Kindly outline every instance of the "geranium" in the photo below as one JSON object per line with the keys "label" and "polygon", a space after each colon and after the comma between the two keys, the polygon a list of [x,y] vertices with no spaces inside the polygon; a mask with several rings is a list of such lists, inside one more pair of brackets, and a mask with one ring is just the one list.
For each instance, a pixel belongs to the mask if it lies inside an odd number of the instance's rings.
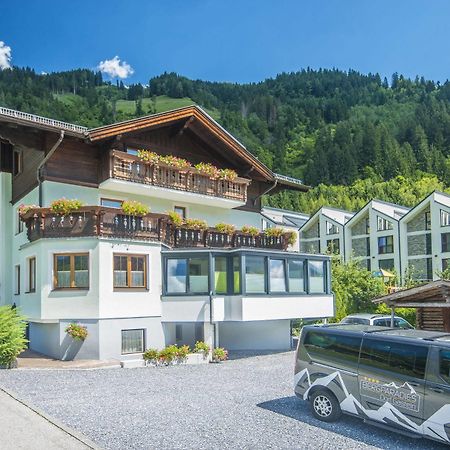
{"label": "geranium", "polygon": [[234,233],[235,231],[235,226],[231,224],[221,223],[219,223],[215,225],[214,229],[220,233],[222,233],[230,235]]}
{"label": "geranium", "polygon": [[170,155],[166,155],[168,156],[160,156],[159,159],[159,163],[164,164],[171,167],[182,170],[187,169],[191,167],[191,165],[187,160]]}
{"label": "geranium", "polygon": [[219,172],[219,179],[229,181],[234,181],[238,176],[238,175],[234,170],[230,169],[220,169]]}
{"label": "geranium", "polygon": [[196,164],[194,167],[200,172],[205,175],[207,175],[211,177],[212,178],[219,178],[220,170],[215,166],[209,163],[204,163],[203,162]]}
{"label": "geranium", "polygon": [[181,215],[174,211],[170,211],[167,213],[172,223],[177,227],[181,227],[183,224],[183,219],[181,216]]}
{"label": "geranium", "polygon": [[131,200],[129,201],[125,201],[123,202],[121,207],[123,212],[128,215],[138,216],[142,216],[147,214],[150,212],[150,208],[147,206],[137,201]]}
{"label": "geranium", "polygon": [[66,327],[65,332],[74,339],[77,340],[84,341],[87,337],[88,336],[88,332],[87,327],[76,323],[72,323]]}
{"label": "geranium", "polygon": [[21,204],[18,208],[19,215],[22,216],[26,214],[31,210],[34,209],[39,208],[38,206],[34,205],[28,205]]}
{"label": "geranium", "polygon": [[221,362],[227,360],[228,356],[228,351],[223,348],[219,347],[218,347],[213,350],[212,358],[214,362]]}
{"label": "geranium", "polygon": [[158,164],[161,156],[154,152],[147,150],[138,150],[138,157],[143,161],[148,162],[152,164]]}
{"label": "geranium", "polygon": [[258,235],[260,232],[260,231],[257,227],[245,225],[241,228],[242,233],[248,234],[254,237]]}
{"label": "geranium", "polygon": [[210,346],[206,343],[202,341],[197,341],[194,348],[194,353],[203,353],[204,357],[205,357],[209,354],[210,350]]}
{"label": "geranium", "polygon": [[271,237],[280,237],[284,234],[284,230],[282,228],[274,227],[270,227],[272,228],[267,228],[265,231],[266,236]]}
{"label": "geranium", "polygon": [[206,221],[200,219],[196,219],[188,218],[183,222],[183,226],[188,229],[197,230],[206,230],[208,227]]}
{"label": "geranium", "polygon": [[50,206],[51,211],[57,214],[64,215],[68,215],[80,209],[84,204],[80,201],[75,199],[71,199],[61,198],[61,199],[53,201]]}

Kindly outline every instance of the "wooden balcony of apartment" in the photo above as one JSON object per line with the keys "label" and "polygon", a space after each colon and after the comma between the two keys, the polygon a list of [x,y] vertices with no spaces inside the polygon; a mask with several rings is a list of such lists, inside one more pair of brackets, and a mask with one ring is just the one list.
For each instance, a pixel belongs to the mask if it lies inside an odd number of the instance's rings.
{"label": "wooden balcony of apartment", "polygon": [[136,187],[129,186],[130,192],[144,194],[156,191],[160,188],[172,190],[172,194],[166,191],[165,197],[175,199],[186,199],[186,192],[192,199],[192,194],[201,194],[199,201],[204,202],[211,198],[211,203],[219,199],[225,199],[233,207],[245,204],[247,200],[247,190],[250,180],[245,178],[238,177],[232,181],[215,178],[205,174],[194,168],[182,169],[159,163],[155,164],[142,160],[137,156],[120,151],[112,150],[109,155],[109,172],[101,187],[114,189],[114,180],[131,182],[146,188],[138,191]]}
{"label": "wooden balcony of apartment", "polygon": [[149,213],[143,216],[134,216],[125,214],[119,209],[100,206],[83,206],[77,211],[67,215],[57,214],[49,208],[32,208],[21,217],[26,224],[28,240],[32,242],[42,238],[100,237],[118,239],[148,241],[158,241],[174,248],[196,248],[200,247],[213,248],[255,248],[287,250],[289,243],[289,233],[285,233],[280,236],[268,236],[263,233],[253,236],[237,231],[232,234],[221,233],[211,227],[205,230],[195,230],[174,226],[167,215],[163,214]]}

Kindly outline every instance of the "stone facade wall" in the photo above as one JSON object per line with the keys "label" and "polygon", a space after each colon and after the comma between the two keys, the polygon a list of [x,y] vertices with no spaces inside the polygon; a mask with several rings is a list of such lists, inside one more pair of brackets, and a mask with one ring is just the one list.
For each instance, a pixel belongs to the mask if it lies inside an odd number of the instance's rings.
{"label": "stone facade wall", "polygon": [[407,237],[408,249],[408,255],[411,256],[429,254],[427,247],[427,242],[432,236],[428,233],[424,233],[426,234],[412,235]]}
{"label": "stone facade wall", "polygon": [[300,241],[300,251],[304,253],[311,253],[315,254],[320,252],[320,242],[319,240],[315,240],[313,241]]}
{"label": "stone facade wall", "polygon": [[355,236],[360,235],[367,234],[366,223],[367,218],[365,217],[364,217],[352,227],[352,235]]}
{"label": "stone facade wall", "polygon": [[425,214],[429,212],[429,208],[428,210],[421,213],[418,216],[407,223],[407,232],[418,231],[422,231],[426,229],[426,219]]}
{"label": "stone facade wall", "polygon": [[353,255],[356,257],[364,256],[368,256],[367,247],[367,238],[363,237],[364,238],[353,238],[352,241],[352,245]]}

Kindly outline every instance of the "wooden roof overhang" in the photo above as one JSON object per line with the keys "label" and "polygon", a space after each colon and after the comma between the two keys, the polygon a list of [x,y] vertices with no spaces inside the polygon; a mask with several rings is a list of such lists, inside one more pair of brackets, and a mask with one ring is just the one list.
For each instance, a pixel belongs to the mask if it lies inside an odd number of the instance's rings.
{"label": "wooden roof overhang", "polygon": [[104,126],[89,130],[88,135],[89,140],[94,143],[128,133],[134,133],[163,126],[169,126],[178,122],[180,125],[180,129],[187,128],[211,145],[218,146],[219,144],[235,154],[239,158],[241,162],[245,162],[252,171],[256,171],[261,179],[266,181],[275,182],[275,177],[271,170],[262,163],[246,149],[244,145],[237,140],[205,112],[200,108],[194,105],[174,110]]}
{"label": "wooden roof overhang", "polygon": [[385,303],[387,306],[392,307],[424,308],[431,307],[450,308],[450,281],[442,280],[438,280],[433,282],[428,283],[392,293],[373,300],[374,303]]}

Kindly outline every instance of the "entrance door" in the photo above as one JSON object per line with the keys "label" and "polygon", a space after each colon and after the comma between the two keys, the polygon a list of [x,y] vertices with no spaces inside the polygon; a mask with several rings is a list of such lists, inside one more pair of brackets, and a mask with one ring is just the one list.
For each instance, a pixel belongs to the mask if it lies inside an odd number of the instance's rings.
{"label": "entrance door", "polygon": [[428,350],[428,346],[405,343],[400,340],[390,340],[379,336],[368,337],[363,340],[359,366],[359,383],[361,404],[367,419],[381,422],[392,427],[411,432],[421,433],[421,426],[424,412],[425,372]]}

